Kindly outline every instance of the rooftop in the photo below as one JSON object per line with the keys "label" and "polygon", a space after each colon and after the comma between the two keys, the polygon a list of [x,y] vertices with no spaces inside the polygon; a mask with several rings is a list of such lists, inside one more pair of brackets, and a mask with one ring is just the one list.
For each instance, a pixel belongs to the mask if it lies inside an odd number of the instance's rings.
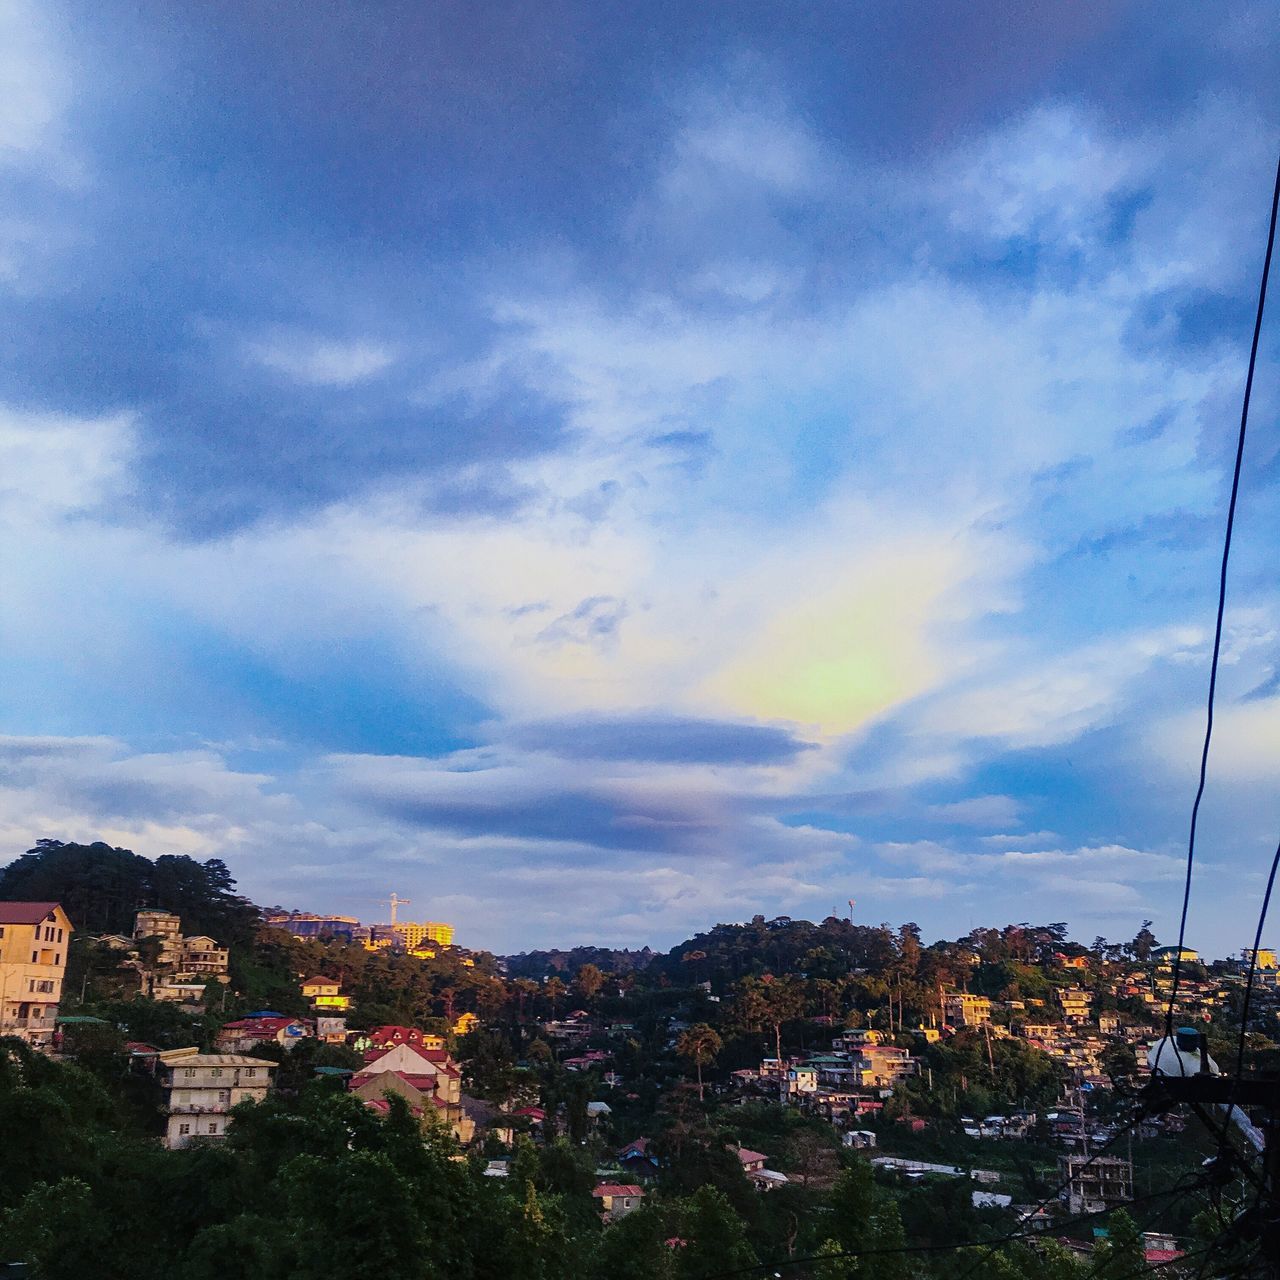
{"label": "rooftop", "polygon": [[41,902],[19,901],[0,902],[0,924],[33,924],[40,923],[59,907],[59,903],[51,901]]}

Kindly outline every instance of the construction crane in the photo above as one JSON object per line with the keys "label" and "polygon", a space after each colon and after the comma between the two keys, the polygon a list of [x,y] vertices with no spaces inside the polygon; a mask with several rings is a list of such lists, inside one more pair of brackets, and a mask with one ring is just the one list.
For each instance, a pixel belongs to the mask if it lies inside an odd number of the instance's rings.
{"label": "construction crane", "polygon": [[393,928],[397,922],[397,911],[398,907],[410,904],[410,900],[399,897],[395,892],[392,892],[388,900],[379,900],[387,902],[390,908],[390,922]]}

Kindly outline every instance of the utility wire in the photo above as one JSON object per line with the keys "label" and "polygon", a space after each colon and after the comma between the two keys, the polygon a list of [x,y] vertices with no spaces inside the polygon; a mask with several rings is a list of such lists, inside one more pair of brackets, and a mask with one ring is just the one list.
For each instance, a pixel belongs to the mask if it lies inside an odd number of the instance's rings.
{"label": "utility wire", "polygon": [[[1258,954],[1271,898],[1280,862],[1280,842],[1278,842],[1272,861],[1259,914],[1243,997],[1241,1013],[1241,1022],[1236,1057],[1235,1076],[1237,1084],[1243,1073],[1251,998],[1255,982]],[[1228,1124],[1230,1115],[1228,1110]]]}
{"label": "utility wire", "polygon": [[1200,762],[1198,784],[1190,820],[1185,881],[1169,1003],[1166,1015],[1166,1037],[1172,1036],[1176,999],[1180,981],[1182,958],[1191,892],[1199,811],[1206,786],[1207,768],[1214,721],[1214,708],[1225,608],[1229,561],[1247,431],[1249,411],[1277,224],[1277,213],[1280,208],[1280,162],[1278,162],[1264,259],[1240,420],[1221,564],[1214,640],[1206,708],[1206,724]]}
{"label": "utility wire", "polygon": [[[1145,1231],[1149,1230],[1162,1214],[1166,1213],[1187,1196],[1204,1185],[1204,1180],[1200,1179],[1196,1182],[1182,1188],[1173,1198],[1163,1205],[1151,1216],[1140,1230]],[[1105,1258],[1094,1262],[1090,1269],[1080,1280],[1126,1280],[1129,1274],[1144,1274],[1131,1272],[1122,1277],[1105,1276],[1103,1270],[1107,1262]],[[1137,1203],[1136,1199],[1125,1205],[1115,1206],[1110,1213]],[[1168,1265],[1182,1259],[1174,1259],[1167,1263],[1155,1264],[1161,1266]]]}
{"label": "utility wire", "polygon": [[[1144,1116],[1140,1109],[1124,1124],[1083,1163],[1073,1171],[1076,1178],[1103,1156],[1134,1128]],[[1038,1203],[1032,1211],[1032,1217],[1060,1198],[1063,1192],[1069,1190],[1073,1174],[1069,1172],[1066,1178],[1047,1196]],[[960,1280],[970,1280],[984,1265],[996,1248],[1007,1241],[995,1240],[983,1253],[972,1266],[962,1273]]]}

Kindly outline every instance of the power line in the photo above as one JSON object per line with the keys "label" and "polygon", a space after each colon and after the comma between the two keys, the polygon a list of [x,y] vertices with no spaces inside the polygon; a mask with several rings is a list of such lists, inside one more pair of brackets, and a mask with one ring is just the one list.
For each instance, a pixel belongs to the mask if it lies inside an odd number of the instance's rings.
{"label": "power line", "polygon": [[[1074,1176],[1077,1177],[1096,1162],[1132,1130],[1143,1117],[1143,1112],[1139,1109],[1128,1120],[1081,1165],[1074,1170]],[[1032,1211],[1032,1216],[1060,1198],[1063,1192],[1069,1190],[1073,1174],[1069,1171],[1067,1177],[1047,1196],[1038,1203]],[[983,1266],[994,1250],[1003,1241],[996,1241],[961,1275],[960,1280],[969,1280]]]}
{"label": "power line", "polygon": [[1256,974],[1258,953],[1280,861],[1280,842],[1278,842],[1272,861],[1259,914],[1243,997],[1241,1013],[1241,1023],[1237,1048],[1235,1075],[1238,1080],[1243,1074],[1250,1005]]}
{"label": "power line", "polygon": [[1280,162],[1278,160],[1268,232],[1243,399],[1221,562],[1215,631],[1206,708],[1206,724],[1200,762],[1198,784],[1191,814],[1184,889],[1169,1003],[1166,1015],[1166,1036],[1172,1035],[1176,999],[1179,985],[1195,858],[1195,843],[1199,812],[1206,784],[1208,760],[1213,729],[1214,708],[1225,608],[1229,558],[1241,476],[1250,404],[1277,224],[1277,213],[1280,208]]}

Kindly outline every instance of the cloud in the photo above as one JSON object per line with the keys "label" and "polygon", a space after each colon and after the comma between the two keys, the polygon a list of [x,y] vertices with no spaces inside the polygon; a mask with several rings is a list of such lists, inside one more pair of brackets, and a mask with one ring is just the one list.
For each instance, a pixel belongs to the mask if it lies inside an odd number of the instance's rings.
{"label": "cloud", "polygon": [[504,740],[528,751],[545,751],[568,758],[732,765],[770,765],[787,763],[814,745],[798,740],[789,730],[775,726],[719,721],[654,713],[619,717],[597,716],[513,725],[503,732]]}
{"label": "cloud", "polygon": [[281,373],[297,382],[317,387],[347,387],[374,377],[389,368],[395,360],[394,352],[377,343],[365,340],[335,340],[294,333],[277,333],[248,344],[246,350],[251,359],[268,369]]}
{"label": "cloud", "polygon": [[[233,42],[202,16],[189,47],[147,39],[146,17],[60,23],[56,5],[18,52],[16,110],[0,117],[10,235],[0,226],[0,395],[0,521],[21,552],[0,564],[7,613],[0,715],[22,740],[0,747],[7,831],[94,833],[226,853],[262,895],[372,896],[370,878],[452,905],[474,937],[655,939],[726,913],[817,911],[858,893],[952,935],[964,919],[1047,900],[1090,920],[1160,906],[1176,888],[1171,819],[1203,680],[1230,413],[1241,375],[1236,313],[1248,305],[1274,92],[1240,6],[1210,25],[1184,6],[1153,41],[1113,7],[1071,23],[895,13],[882,21],[753,16],[726,47],[716,21],[510,24],[405,24],[392,51],[358,13],[320,42],[294,6]],[[1234,798],[1224,861],[1243,866],[1267,809],[1277,600],[1268,554],[1280,532],[1263,502],[1245,512],[1223,679],[1222,768]],[[95,198],[72,199],[59,158],[76,154]],[[208,138],[233,139],[212,171],[189,162]],[[973,56],[943,85],[931,71],[944,48]],[[127,85],[103,70],[124,47],[140,50]],[[848,47],[837,76],[811,49]],[[1224,938],[1239,914],[1210,901]]]}

